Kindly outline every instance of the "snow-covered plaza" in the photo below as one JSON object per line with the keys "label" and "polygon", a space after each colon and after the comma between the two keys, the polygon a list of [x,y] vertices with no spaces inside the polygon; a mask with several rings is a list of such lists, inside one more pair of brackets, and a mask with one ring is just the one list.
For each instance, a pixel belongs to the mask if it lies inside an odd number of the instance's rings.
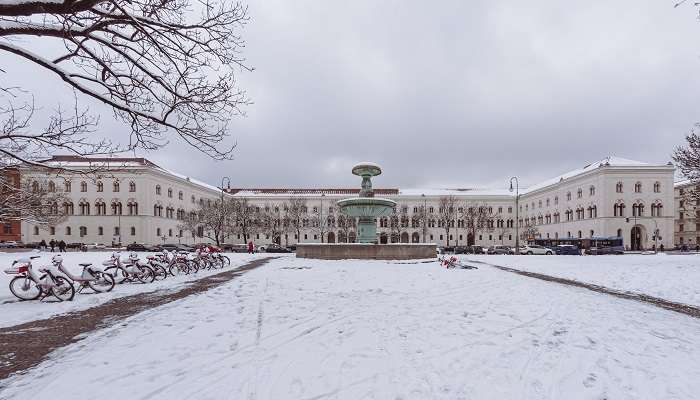
{"label": "snow-covered plaza", "polygon": [[[505,272],[481,263],[476,270],[445,269],[435,261],[418,263],[367,261],[319,261],[283,256],[209,291],[156,307],[85,335],[84,339],[53,352],[38,366],[0,382],[0,398],[9,399],[297,399],[697,399],[700,393],[700,319],[647,304]],[[698,256],[630,255],[590,257],[544,256],[478,256],[470,259],[558,276],[700,306],[700,269]],[[13,303],[3,281],[0,310],[4,327],[98,304],[120,293],[144,289],[148,286],[121,285],[107,295],[77,295],[73,303]],[[241,265],[259,256],[233,255],[232,265]],[[188,283],[181,279],[158,283],[166,289]],[[97,260],[107,253],[88,253]]]}

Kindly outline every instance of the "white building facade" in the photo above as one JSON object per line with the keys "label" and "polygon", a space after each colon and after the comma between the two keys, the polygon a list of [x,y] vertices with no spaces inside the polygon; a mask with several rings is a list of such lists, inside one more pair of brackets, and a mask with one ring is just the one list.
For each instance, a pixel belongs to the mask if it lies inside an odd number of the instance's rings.
{"label": "white building facade", "polygon": [[[674,243],[674,220],[676,206],[673,179],[675,169],[672,164],[654,165],[611,157],[527,188],[519,188],[519,195],[506,189],[492,190],[460,189],[375,189],[375,196],[389,198],[397,202],[397,213],[401,218],[400,226],[393,228],[387,220],[378,220],[378,242],[433,242],[439,245],[515,245],[516,231],[528,234],[522,239],[545,238],[581,238],[621,236],[628,249],[648,249],[655,245],[671,248]],[[57,240],[87,243],[198,243],[206,240],[179,229],[182,218],[205,202],[217,201],[223,195],[220,189],[164,169],[144,159],[94,159],[90,162],[111,162],[116,166],[109,175],[99,179],[84,179],[78,175],[64,174],[57,176],[29,169],[23,172],[23,179],[51,179],[56,187],[71,189],[65,193],[73,207],[71,216],[55,227],[41,228],[24,222],[21,234],[25,242]],[[244,198],[256,209],[284,208],[292,198],[304,198],[309,215],[315,215],[325,222],[321,226],[309,216],[299,234],[288,229],[276,240],[285,246],[301,242],[338,242],[355,241],[354,227],[339,227],[340,216],[336,201],[358,195],[356,189],[226,189],[226,198]],[[493,218],[492,224],[474,231],[458,214],[451,222],[443,223],[438,216],[441,198],[453,196],[460,211],[472,207],[487,207]],[[52,162],[67,168],[89,168],[89,162],[75,157],[55,157]],[[275,240],[261,229],[249,236],[258,246]],[[226,243],[243,243],[243,235],[233,234],[226,239]]]}

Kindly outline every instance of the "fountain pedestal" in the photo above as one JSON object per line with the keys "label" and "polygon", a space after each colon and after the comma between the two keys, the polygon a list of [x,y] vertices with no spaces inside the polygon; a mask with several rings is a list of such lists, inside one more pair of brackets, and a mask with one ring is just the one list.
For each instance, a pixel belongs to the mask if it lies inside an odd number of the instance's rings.
{"label": "fountain pedestal", "polygon": [[396,260],[436,258],[436,247],[435,243],[427,244],[417,244],[399,243],[379,245],[378,243],[376,222],[378,218],[391,215],[397,204],[391,199],[375,198],[372,187],[371,178],[381,174],[381,168],[375,163],[360,163],[353,167],[352,173],[362,177],[362,182],[359,197],[340,200],[338,204],[341,213],[358,220],[358,243],[334,244],[301,243],[297,245],[297,257],[302,258],[337,259],[373,259]]}

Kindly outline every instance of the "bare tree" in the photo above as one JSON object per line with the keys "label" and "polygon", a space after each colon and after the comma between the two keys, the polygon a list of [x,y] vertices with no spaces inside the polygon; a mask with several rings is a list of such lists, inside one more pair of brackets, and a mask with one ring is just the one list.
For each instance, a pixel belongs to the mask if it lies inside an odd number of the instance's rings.
{"label": "bare tree", "polygon": [[[684,177],[694,184],[691,188],[684,190],[683,199],[684,205],[700,204],[700,191],[698,187],[700,183],[700,137],[697,133],[693,132],[686,136],[686,146],[680,146],[676,148],[673,155],[673,159]],[[700,129],[700,123],[695,127]]]}
{"label": "bare tree", "polygon": [[274,205],[266,204],[259,214],[258,217],[259,230],[270,237],[273,243],[281,244],[281,237],[284,232],[284,215],[278,205]]}
{"label": "bare tree", "polygon": [[[250,102],[243,91],[237,86],[234,72],[248,69],[239,51],[245,44],[236,31],[248,21],[247,8],[238,2],[210,0],[194,2],[187,0],[38,0],[0,2],[0,52],[4,59],[12,56],[38,66],[62,81],[78,95],[98,101],[113,110],[115,116],[129,127],[130,135],[124,138],[125,147],[117,147],[89,134],[97,122],[85,110],[68,113],[59,108],[43,130],[32,125],[35,109],[32,95],[20,101],[21,88],[5,84],[0,90],[0,147],[5,158],[31,162],[32,149],[52,150],[63,149],[79,154],[91,154],[138,148],[155,149],[167,144],[168,134],[178,135],[182,140],[215,159],[231,158],[233,146],[221,147],[230,119],[242,114],[242,107]],[[20,152],[6,151],[11,145],[24,151]]]}
{"label": "bare tree", "polygon": [[310,221],[313,232],[318,233],[321,239],[321,243],[323,243],[325,236],[330,229],[328,221],[328,215],[323,213],[322,206],[318,206],[313,208],[310,214]]}
{"label": "bare tree", "polygon": [[219,246],[223,243],[225,238],[230,232],[230,218],[233,212],[235,206],[233,201],[226,199],[222,202],[219,200],[209,203],[202,203],[198,210],[191,212],[179,225],[179,229],[187,230],[198,236],[205,237],[215,242]]}
{"label": "bare tree", "polygon": [[520,230],[521,239],[526,240],[532,240],[536,238],[540,235],[539,232],[538,227],[527,219],[526,218],[524,227]]}
{"label": "bare tree", "polygon": [[337,220],[337,225],[339,237],[338,239],[339,243],[341,237],[345,238],[345,241],[349,242],[350,233],[354,230],[355,226],[355,218],[347,216],[343,214],[339,214]]}
{"label": "bare tree", "polygon": [[0,223],[6,223],[23,220],[43,228],[56,225],[64,220],[69,210],[64,205],[67,198],[62,188],[45,179],[21,180],[17,170],[11,168],[0,172]]}
{"label": "bare tree", "polygon": [[244,243],[248,243],[249,237],[259,231],[259,208],[249,203],[248,199],[242,198],[234,198],[232,201],[232,214],[233,216],[230,220],[230,228],[233,233],[242,234]]}
{"label": "bare tree", "polygon": [[450,246],[450,231],[455,225],[455,221],[458,216],[458,200],[456,196],[450,195],[440,197],[438,205],[438,209],[437,218],[438,226],[443,228],[446,234],[447,246]]}
{"label": "bare tree", "polygon": [[292,197],[284,206],[284,217],[289,227],[289,230],[296,233],[297,242],[300,242],[301,238],[301,231],[304,226],[304,222],[308,216],[307,200],[305,198],[297,197]]}
{"label": "bare tree", "polygon": [[392,243],[401,241],[401,234],[407,231],[409,220],[406,206],[404,205],[397,204],[393,209],[391,214],[389,215],[388,219],[390,235],[390,242]]}
{"label": "bare tree", "polygon": [[463,204],[461,208],[462,210],[460,217],[464,222],[464,226],[467,232],[468,238],[470,237],[475,241],[479,232],[493,232],[494,230],[495,220],[499,217],[493,213],[492,208],[485,203],[472,203],[468,202]]}

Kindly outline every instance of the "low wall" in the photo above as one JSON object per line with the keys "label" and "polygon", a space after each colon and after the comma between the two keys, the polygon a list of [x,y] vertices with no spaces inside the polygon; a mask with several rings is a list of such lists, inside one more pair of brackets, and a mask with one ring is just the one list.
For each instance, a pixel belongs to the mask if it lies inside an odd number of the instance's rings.
{"label": "low wall", "polygon": [[401,260],[416,259],[423,259],[436,258],[436,244],[402,244],[398,243],[394,244],[364,244],[352,243],[322,244],[314,243],[304,244],[297,244],[296,253],[297,258],[330,259],[328,260],[351,259]]}

